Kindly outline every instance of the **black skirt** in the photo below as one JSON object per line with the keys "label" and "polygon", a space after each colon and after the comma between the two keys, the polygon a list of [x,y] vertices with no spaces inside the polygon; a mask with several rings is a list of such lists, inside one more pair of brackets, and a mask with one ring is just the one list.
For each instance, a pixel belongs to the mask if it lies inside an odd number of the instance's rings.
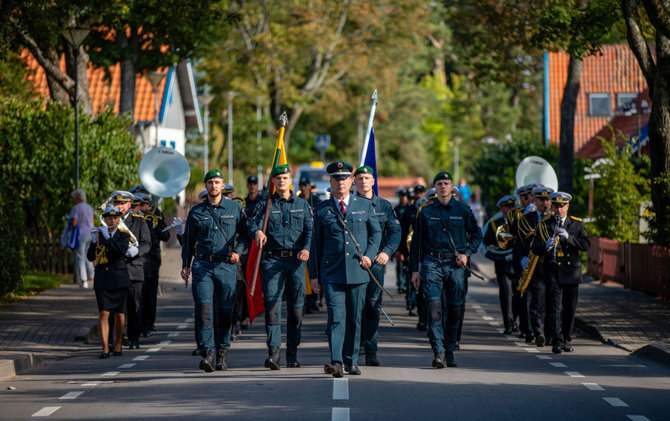
{"label": "black skirt", "polygon": [[126,305],[128,293],[128,288],[119,288],[121,289],[105,290],[95,290],[96,298],[99,311],[108,311],[116,313],[124,313],[126,310]]}

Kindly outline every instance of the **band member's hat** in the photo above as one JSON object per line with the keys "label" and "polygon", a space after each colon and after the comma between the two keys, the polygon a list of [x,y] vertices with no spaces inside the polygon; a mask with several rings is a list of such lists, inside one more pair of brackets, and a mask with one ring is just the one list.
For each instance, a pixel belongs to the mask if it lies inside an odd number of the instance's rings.
{"label": "band member's hat", "polygon": [[354,176],[356,176],[360,174],[368,174],[372,175],[374,174],[373,169],[369,166],[365,165],[360,167],[354,172]]}
{"label": "band member's hat", "polygon": [[560,192],[557,192],[551,193],[550,198],[552,202],[552,203],[559,204],[565,204],[569,203],[572,199],[571,195],[567,193],[558,191]]}
{"label": "band member's hat", "polygon": [[208,193],[206,189],[203,189],[198,195],[198,200],[202,201],[203,200],[204,200]]}
{"label": "band member's hat", "polygon": [[517,198],[517,196],[513,195],[506,195],[499,199],[498,203],[497,201],[497,205],[500,209],[501,208],[505,206],[514,206]]}
{"label": "band member's hat", "polygon": [[426,187],[422,185],[416,185],[413,190],[414,193],[421,193],[426,192]]}
{"label": "band member's hat", "polygon": [[453,179],[450,173],[445,171],[444,171],[437,173],[433,180],[433,184],[440,180],[446,180],[453,181]]}
{"label": "band member's hat", "polygon": [[133,194],[129,192],[125,191],[116,191],[112,193],[112,202],[115,203],[122,203],[131,202],[133,198]]}
{"label": "band member's hat", "polygon": [[527,184],[517,188],[516,193],[518,195],[524,195],[528,194],[529,190],[529,184]]}
{"label": "band member's hat", "polygon": [[277,175],[286,174],[290,174],[290,170],[289,165],[285,164],[283,165],[279,165],[274,168],[271,173],[270,176],[272,178],[276,177]]}
{"label": "band member's hat", "polygon": [[327,173],[332,177],[337,178],[346,178],[350,177],[353,170],[353,165],[347,162],[343,161],[335,161],[328,165],[326,169]]}
{"label": "band member's hat", "polygon": [[210,170],[206,173],[204,178],[204,182],[206,182],[210,179],[216,178],[220,178],[223,179],[223,176],[220,170],[218,169],[213,169],[211,170]]}
{"label": "band member's hat", "polygon": [[299,185],[310,185],[311,183],[311,181],[309,177],[305,175],[306,176],[301,176],[300,180],[299,181]]}
{"label": "band member's hat", "polygon": [[138,193],[133,194],[133,198],[132,203],[133,206],[140,204],[149,204],[151,200],[151,197],[147,194],[140,192],[136,192]]}
{"label": "band member's hat", "polygon": [[222,191],[222,194],[227,194],[235,192],[235,189],[233,185],[231,184],[226,183]]}
{"label": "band member's hat", "polygon": [[139,184],[132,187],[131,188],[129,191],[129,192],[134,194],[137,193],[142,193],[149,194],[149,192],[143,185]]}
{"label": "band member's hat", "polygon": [[250,184],[258,184],[258,178],[256,176],[252,175],[250,175],[247,179],[247,183]]}
{"label": "band member's hat", "polygon": [[548,187],[544,186],[538,186],[532,189],[532,194],[533,194],[535,198],[545,199],[549,198],[549,195],[554,192],[554,190]]}
{"label": "band member's hat", "polygon": [[117,207],[113,206],[108,206],[102,215],[103,217],[114,216],[122,216],[122,214],[120,210]]}
{"label": "band member's hat", "polygon": [[435,188],[432,188],[427,191],[426,197],[430,200],[437,198],[437,194]]}

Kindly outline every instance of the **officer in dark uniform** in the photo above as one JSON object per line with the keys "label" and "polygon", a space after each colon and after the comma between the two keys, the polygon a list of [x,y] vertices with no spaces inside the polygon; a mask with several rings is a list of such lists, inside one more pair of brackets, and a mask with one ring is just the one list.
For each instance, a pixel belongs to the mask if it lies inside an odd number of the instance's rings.
{"label": "officer in dark uniform", "polygon": [[313,252],[315,259],[310,259],[310,277],[319,274],[312,279],[312,287],[317,293],[323,285],[328,312],[328,324],[327,329],[331,363],[324,366],[324,372],[340,378],[344,373],[359,375],[360,371],[356,364],[359,354],[361,318],[367,287],[370,277],[366,269],[370,268],[378,252],[381,240],[381,229],[371,200],[350,194],[352,165],[346,162],[338,161],[330,164],[326,169],[329,174],[332,191],[331,199],[320,203],[314,210],[314,229]]}
{"label": "officer in dark uniform", "polygon": [[[383,285],[385,268],[390,258],[399,246],[401,232],[400,225],[390,202],[375,195],[373,189],[375,181],[372,168],[368,166],[361,166],[353,173],[358,196],[371,200],[374,212],[379,222],[382,232],[382,237],[379,250],[370,269],[378,281]],[[362,323],[362,345],[365,352],[365,365],[370,366],[381,366],[376,356],[378,347],[379,310],[382,300],[382,291],[372,279],[368,284],[365,299]]]}
{"label": "officer in dark uniform", "polygon": [[288,164],[275,167],[271,174],[276,191],[272,194],[266,235],[262,230],[265,218],[266,200],[262,200],[249,224],[249,232],[263,248],[263,255],[261,263],[262,273],[262,282],[265,310],[265,326],[269,355],[264,366],[274,370],[280,370],[281,322],[282,297],[285,293],[287,304],[287,344],[286,353],[287,367],[300,367],[297,357],[297,349],[300,342],[305,289],[305,266],[308,261],[312,238],[312,221],[311,210],[306,200],[300,198],[291,191],[291,176]]}
{"label": "officer in dark uniform", "polygon": [[[464,303],[465,289],[465,266],[470,255],[476,252],[482,239],[481,231],[469,206],[457,201],[452,198],[453,179],[448,172],[440,172],[432,180],[439,200],[424,207],[418,215],[414,225],[410,253],[410,265],[412,272],[412,284],[417,289],[423,285],[429,317],[428,335],[435,357],[432,363],[433,367],[442,368],[446,365],[450,367],[457,367],[453,354],[455,349],[460,320],[461,307]],[[445,312],[447,316],[446,331],[444,333],[442,318]],[[446,289],[445,300],[442,299],[442,289]],[[466,234],[470,234],[470,241],[467,240]]]}
{"label": "officer in dark uniform", "polygon": [[[306,174],[299,179],[299,189],[298,196],[307,201],[312,210],[321,200],[316,195],[312,194],[312,185],[310,179]],[[318,303],[319,294],[315,293],[310,287],[310,293],[305,295],[305,301],[304,310],[305,314],[310,314],[319,310]],[[309,282],[308,278],[305,282]]]}
{"label": "officer in dark uniform", "polygon": [[[396,269],[397,289],[399,294],[407,293],[408,282],[407,271],[405,267],[406,266],[405,255],[400,252],[398,249],[394,255],[394,259],[396,262]],[[399,188],[397,191],[398,200],[399,202],[397,206],[395,206],[394,211],[399,222],[401,221],[409,203],[407,190],[403,188]],[[401,238],[402,236],[402,227],[401,229]]]}
{"label": "officer in dark uniform", "polygon": [[130,212],[131,203],[133,196],[130,192],[118,191],[112,194],[113,198],[113,203],[124,215],[120,218],[135,237],[138,243],[138,246],[130,246],[126,254],[126,264],[128,268],[129,276],[131,283],[128,290],[127,321],[127,332],[130,349],[138,349],[141,330],[142,292],[144,280],[144,260],[151,247],[151,235],[144,219],[142,215],[136,213]]}
{"label": "officer in dark uniform", "polygon": [[557,354],[564,351],[569,352],[574,351],[571,345],[578,295],[578,286],[582,279],[582,267],[579,252],[586,252],[590,247],[590,241],[581,219],[568,215],[569,206],[572,196],[563,192],[555,192],[550,196],[556,216],[540,223],[539,230],[545,230],[548,234],[552,234],[547,241],[541,241],[538,235],[533,244],[533,251],[538,255],[544,256],[544,273],[548,291],[547,298],[547,322],[550,326],[553,342],[552,351]]}
{"label": "officer in dark uniform", "polygon": [[[515,209],[516,196],[512,195],[507,195],[498,200],[497,205],[501,210],[502,216],[489,220],[483,241],[487,248],[486,257],[492,260],[494,264],[499,291],[499,296],[504,328],[504,334],[511,334],[514,329],[514,317],[512,309],[514,266],[512,260],[512,242],[514,238],[509,232],[509,221],[508,217],[510,210]],[[503,227],[501,235],[506,236],[502,241],[507,241],[502,248],[499,244],[496,234],[499,227]]]}
{"label": "officer in dark uniform", "polygon": [[249,220],[254,214],[255,209],[262,199],[261,195],[259,191],[258,179],[255,175],[251,175],[247,177],[247,187],[248,195],[244,198],[245,204],[245,212]]}
{"label": "officer in dark uniform", "polygon": [[[227,352],[229,348],[232,327],[233,309],[236,297],[236,265],[239,261],[240,255],[248,243],[246,219],[242,205],[235,201],[223,198],[223,177],[220,170],[214,169],[205,174],[204,181],[208,192],[207,199],[191,208],[188,214],[182,250],[182,267],[181,276],[187,283],[192,270],[193,274],[192,291],[196,309],[195,313],[199,321],[196,325],[196,333],[204,350],[199,368],[207,372],[227,369]],[[214,306],[216,306],[216,327],[214,323]]]}
{"label": "officer in dark uniform", "polygon": [[[422,202],[421,199],[425,197],[426,189],[424,185],[416,185],[413,189],[413,204],[407,207],[401,220],[401,239],[400,250],[405,257],[406,262],[409,260],[409,244],[411,240],[410,232],[413,234],[413,228],[419,207]],[[421,291],[418,291],[414,288],[408,288],[406,296],[407,305],[410,316],[417,316],[413,309],[417,308],[419,316],[419,321],[417,325],[418,330],[423,331],[427,331],[427,321],[425,315],[425,301]],[[408,271],[411,277],[411,269]]]}

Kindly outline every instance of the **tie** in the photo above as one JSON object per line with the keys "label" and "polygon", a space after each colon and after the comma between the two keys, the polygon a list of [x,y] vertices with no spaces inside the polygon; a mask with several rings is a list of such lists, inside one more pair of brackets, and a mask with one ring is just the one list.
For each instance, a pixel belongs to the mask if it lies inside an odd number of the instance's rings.
{"label": "tie", "polygon": [[340,209],[343,217],[346,216],[346,212],[345,203],[343,200],[340,200]]}
{"label": "tie", "polygon": [[563,228],[563,220],[561,219],[559,219],[559,228]]}

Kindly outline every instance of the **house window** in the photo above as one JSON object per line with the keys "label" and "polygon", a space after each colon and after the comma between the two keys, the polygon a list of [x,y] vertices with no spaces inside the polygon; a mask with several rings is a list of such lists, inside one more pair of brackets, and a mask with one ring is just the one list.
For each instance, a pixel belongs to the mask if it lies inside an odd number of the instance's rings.
{"label": "house window", "polygon": [[161,140],[160,143],[160,144],[162,147],[166,147],[166,142],[165,140]]}
{"label": "house window", "polygon": [[588,95],[589,105],[589,116],[604,116],[608,117],[611,116],[611,110],[610,93],[591,93]]}
{"label": "house window", "polygon": [[170,146],[172,149],[176,149],[176,142],[174,141],[170,141]]}
{"label": "house window", "polygon": [[638,93],[617,93],[616,96],[617,108],[620,108],[627,104],[631,103],[633,101],[638,97]]}

